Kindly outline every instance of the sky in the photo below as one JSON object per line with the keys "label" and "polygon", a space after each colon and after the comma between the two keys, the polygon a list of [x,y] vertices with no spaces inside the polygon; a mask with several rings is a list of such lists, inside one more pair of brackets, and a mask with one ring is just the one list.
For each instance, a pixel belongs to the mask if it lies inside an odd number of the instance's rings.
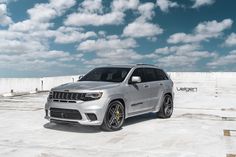
{"label": "sky", "polygon": [[0,77],[33,77],[54,76],[83,74],[94,67],[113,64],[134,64],[139,63],[154,64],[168,71],[177,71],[209,72],[222,71],[227,72],[236,71],[236,14],[235,10],[236,0],[31,0],[0,0]]}

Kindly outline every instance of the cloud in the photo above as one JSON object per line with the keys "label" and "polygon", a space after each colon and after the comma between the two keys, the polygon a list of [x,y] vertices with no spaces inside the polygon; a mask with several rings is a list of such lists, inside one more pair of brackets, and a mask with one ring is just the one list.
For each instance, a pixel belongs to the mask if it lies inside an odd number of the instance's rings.
{"label": "cloud", "polygon": [[200,45],[196,44],[185,44],[183,45],[175,46],[160,48],[156,49],[154,53],[158,55],[166,55],[170,54],[174,52],[177,54],[187,54],[187,53],[195,51],[200,49],[201,47]]}
{"label": "cloud", "polygon": [[169,0],[157,0],[156,2],[157,6],[159,6],[161,10],[161,11],[166,12],[170,11],[169,10],[169,8],[179,7],[179,4],[175,2],[173,2]]}
{"label": "cloud", "polygon": [[109,12],[105,12],[105,14],[103,10],[102,1],[100,0],[93,1],[89,0],[87,0],[81,3],[77,13],[75,13],[69,14],[64,22],[65,25],[70,26],[86,26],[90,25],[94,26],[113,25],[118,25],[123,23],[125,15],[124,11],[128,10],[129,9],[135,9],[138,7],[139,1],[137,0],[114,0],[111,4],[111,11]]}
{"label": "cloud", "polygon": [[215,3],[215,0],[191,0],[195,2],[194,3],[192,7],[193,8],[198,8],[202,6],[211,5]]}
{"label": "cloud", "polygon": [[51,49],[49,44],[51,39],[55,39],[55,42],[62,43],[69,43],[86,39],[92,36],[97,35],[93,32],[85,32],[82,30],[70,27],[60,27],[54,30],[49,29],[53,26],[52,20],[59,16],[61,16],[71,7],[77,2],[74,0],[49,0],[49,3],[43,3],[37,4],[32,8],[27,10],[29,18],[23,21],[20,21],[16,23],[11,23],[8,30],[0,30],[0,63],[1,69],[7,68],[14,69],[13,71],[17,71],[28,70],[26,71],[37,70],[44,71],[48,69],[53,69],[53,73],[57,71],[61,68],[70,68],[75,66],[70,62],[80,60],[82,56],[81,54],[71,54],[64,51]]}
{"label": "cloud", "polygon": [[10,24],[11,22],[12,24],[12,21],[11,16],[10,18],[7,14],[7,8],[6,4],[0,4],[0,25],[2,26],[6,26]]}
{"label": "cloud", "polygon": [[139,4],[138,10],[141,15],[141,16],[137,18],[138,21],[142,21],[151,20],[155,14],[154,9],[155,6],[154,3],[148,2],[140,5]]}
{"label": "cloud", "polygon": [[40,42],[34,41],[27,41],[27,45],[25,42],[26,41],[12,40],[0,40],[0,48],[1,54],[7,53],[10,54],[15,54],[30,53],[34,51],[43,50],[45,49],[45,45],[44,47]]}
{"label": "cloud", "polygon": [[231,19],[226,19],[218,23],[216,20],[199,23],[195,28],[193,33],[192,34],[180,33],[176,33],[170,36],[168,40],[166,41],[169,43],[175,44],[180,43],[190,43],[197,42],[206,41],[211,38],[216,38],[222,35],[223,31],[230,28],[232,26],[233,22]]}
{"label": "cloud", "polygon": [[227,38],[225,41],[225,45],[228,46],[235,46],[236,44],[236,33],[231,33]]}
{"label": "cloud", "polygon": [[79,11],[81,12],[92,13],[102,13],[103,11],[102,0],[84,0],[80,5]]}
{"label": "cloud", "polygon": [[213,68],[217,68],[218,67],[227,65],[227,66],[229,65],[236,64],[236,50],[232,50],[234,51],[230,51],[227,55],[223,56],[219,56],[212,61],[207,64],[209,66]]}
{"label": "cloud", "polygon": [[129,24],[124,28],[123,33],[124,36],[132,37],[136,38],[143,37],[149,37],[158,35],[163,33],[163,29],[158,26],[160,25],[156,25],[148,22],[138,21],[134,21],[134,22]]}
{"label": "cloud", "polygon": [[9,29],[13,31],[21,31],[25,32],[28,31],[43,30],[48,29],[48,28],[53,26],[53,23],[50,23],[50,20],[54,19],[55,17],[60,16],[68,9],[76,4],[76,1],[74,0],[50,0],[49,3],[45,3],[37,4],[32,8],[27,10],[28,15],[29,13],[30,18],[26,20],[15,23],[11,25]]}
{"label": "cloud", "polygon": [[89,66],[94,65],[115,64],[123,64],[132,63],[138,60],[141,60],[144,56],[132,50],[138,46],[136,42],[133,38],[120,38],[120,37],[116,35],[112,35],[110,36],[105,36],[104,38],[100,38],[96,40],[87,40],[80,43],[78,47],[78,51],[94,53],[97,56],[92,59],[88,59],[90,60],[85,59],[84,58],[83,63]]}
{"label": "cloud", "polygon": [[55,36],[55,42],[58,43],[63,44],[79,42],[83,40],[87,39],[91,37],[95,37],[97,36],[95,32],[90,31],[86,32],[85,33],[78,29],[74,27],[67,27],[63,26],[59,28],[58,27],[57,31],[54,32]]}
{"label": "cloud", "polygon": [[97,57],[91,60],[84,60],[83,63],[89,65],[89,66],[94,65],[114,64],[124,64],[133,63],[137,61],[142,59],[144,56],[138,53],[131,49],[114,49],[116,50],[106,51],[100,51],[96,53]]}
{"label": "cloud", "polygon": [[19,1],[17,0],[0,0],[0,4],[1,3],[9,4],[8,3]]}
{"label": "cloud", "polygon": [[123,12],[110,12],[112,13],[102,14],[104,15],[99,15],[95,13],[94,14],[86,13],[73,13],[69,15],[68,16],[64,23],[69,26],[82,26],[91,25],[95,26],[110,25],[117,25],[122,23],[125,15]]}
{"label": "cloud", "polygon": [[107,51],[117,49],[125,49],[137,47],[137,44],[135,40],[131,38],[125,39],[120,39],[116,36],[108,38],[104,39],[92,40],[87,40],[80,43],[77,49],[81,51],[87,51],[91,52],[102,51]]}
{"label": "cloud", "polygon": [[139,6],[138,9],[140,15],[134,22],[130,23],[124,28],[123,32],[123,36],[136,38],[145,37],[153,37],[155,36],[163,33],[163,29],[157,24],[153,24],[149,22],[155,14],[154,10],[153,12],[154,6],[154,4],[149,2],[150,3],[145,3]]}
{"label": "cloud", "polygon": [[113,0],[112,5],[112,9],[115,11],[121,11],[123,12],[129,9],[133,9],[133,10],[137,9],[137,8],[139,5],[139,0]]}
{"label": "cloud", "polygon": [[199,60],[206,58],[213,58],[217,56],[216,53],[212,52],[209,52],[201,49],[203,48],[198,44],[185,44],[183,45],[174,46],[159,48],[154,51],[155,52],[146,56],[151,59],[156,63],[163,66],[164,67],[175,68],[177,67],[182,69],[186,69],[186,65],[188,70],[193,70],[193,68],[195,68]]}
{"label": "cloud", "polygon": [[86,1],[82,2],[79,8],[77,13],[73,13],[67,16],[67,18],[64,22],[65,25],[70,26],[85,26],[90,25],[94,26],[113,25],[118,25],[123,23],[124,21],[125,13],[123,13],[127,10],[132,9],[130,10],[135,10],[138,8],[139,4],[139,0],[114,0],[111,4],[111,11],[109,12],[104,13],[103,9],[102,2],[101,0],[91,1],[93,0],[84,0]]}

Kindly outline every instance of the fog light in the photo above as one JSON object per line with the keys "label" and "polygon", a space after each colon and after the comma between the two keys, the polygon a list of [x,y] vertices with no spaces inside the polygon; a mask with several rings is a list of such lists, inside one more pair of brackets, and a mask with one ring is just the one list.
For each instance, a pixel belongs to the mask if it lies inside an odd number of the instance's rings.
{"label": "fog light", "polygon": [[97,120],[97,116],[95,114],[91,113],[88,113],[86,114],[89,119],[89,120],[93,121]]}

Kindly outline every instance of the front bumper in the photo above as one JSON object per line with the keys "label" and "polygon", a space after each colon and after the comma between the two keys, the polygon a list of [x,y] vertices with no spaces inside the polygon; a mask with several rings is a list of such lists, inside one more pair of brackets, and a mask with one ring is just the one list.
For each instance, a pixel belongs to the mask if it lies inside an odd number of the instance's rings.
{"label": "front bumper", "polygon": [[[69,122],[75,122],[79,123],[83,125],[100,125],[104,122],[103,121],[109,101],[108,99],[100,98],[101,99],[90,101],[77,101],[76,103],[64,102],[55,102],[52,100],[48,100],[46,104],[45,103],[45,108],[46,114],[45,118],[51,121],[55,120]],[[62,116],[64,118],[59,118],[60,116],[55,116],[55,114],[49,113],[53,110],[52,109],[66,110],[71,111],[78,111],[81,116],[81,118],[70,118],[70,116]],[[92,117],[92,120],[90,115],[96,115],[96,117],[94,120]]]}

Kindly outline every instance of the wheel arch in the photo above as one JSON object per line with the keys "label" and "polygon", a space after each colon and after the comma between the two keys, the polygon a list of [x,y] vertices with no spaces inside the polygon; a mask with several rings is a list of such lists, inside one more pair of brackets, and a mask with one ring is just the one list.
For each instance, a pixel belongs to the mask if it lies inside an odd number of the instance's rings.
{"label": "wheel arch", "polygon": [[108,103],[110,104],[112,102],[116,101],[120,101],[122,104],[124,108],[125,116],[126,119],[126,107],[125,102],[123,98],[115,98],[113,99]]}
{"label": "wheel arch", "polygon": [[173,98],[172,93],[168,92],[164,94],[164,96],[168,95],[172,97],[170,98]]}

